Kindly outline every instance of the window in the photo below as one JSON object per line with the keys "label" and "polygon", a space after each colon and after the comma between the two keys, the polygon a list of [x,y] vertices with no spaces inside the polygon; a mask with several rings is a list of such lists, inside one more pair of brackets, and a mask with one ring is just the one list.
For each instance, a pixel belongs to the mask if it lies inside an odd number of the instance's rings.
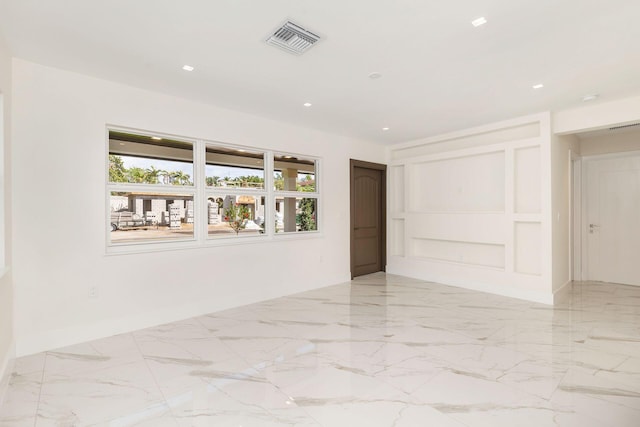
{"label": "window", "polygon": [[140,135],[111,131],[109,135],[108,165],[109,209],[108,221],[109,241],[114,244],[183,240],[193,240],[196,215],[194,203],[195,196],[194,181],[194,144],[190,142],[145,135]]}
{"label": "window", "polygon": [[206,166],[205,170],[207,187],[224,187],[260,189],[264,189],[264,153],[258,152],[249,152],[243,149],[229,149],[220,147],[206,146]]}
{"label": "window", "polygon": [[134,133],[118,130],[110,130],[108,144],[108,169],[107,188],[108,208],[107,221],[108,245],[114,252],[126,252],[131,245],[137,245],[143,250],[160,247],[166,244],[191,246],[210,243],[214,244],[243,239],[247,241],[279,238],[288,234],[318,231],[319,194],[317,190],[317,159],[290,154],[275,154],[268,151],[226,146],[208,142]]}
{"label": "window", "polygon": [[276,197],[276,225],[275,223],[276,232],[290,232],[313,231],[317,231],[317,199],[312,197],[286,197],[280,198]]}
{"label": "window", "polygon": [[[274,187],[276,212],[275,231],[287,233],[317,231],[318,211],[318,201],[316,181],[316,160],[285,154],[274,155]],[[302,197],[301,193],[308,193]]]}
{"label": "window", "polygon": [[109,147],[109,182],[114,183],[130,183],[181,186],[193,186],[193,143],[164,139],[159,137],[134,135],[117,132],[110,132]]}
{"label": "window", "polygon": [[265,225],[266,209],[265,202],[267,193],[265,185],[265,153],[244,149],[232,149],[206,144],[206,175],[208,222],[208,238],[236,237],[259,236],[265,234]]}
{"label": "window", "polygon": [[208,197],[208,237],[215,238],[234,236],[255,236],[264,234],[265,219],[265,197],[258,195],[220,193],[216,193]]}

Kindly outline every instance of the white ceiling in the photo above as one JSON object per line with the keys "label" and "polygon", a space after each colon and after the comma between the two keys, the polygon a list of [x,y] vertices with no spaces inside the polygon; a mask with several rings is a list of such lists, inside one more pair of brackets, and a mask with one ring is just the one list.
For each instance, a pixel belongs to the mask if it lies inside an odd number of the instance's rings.
{"label": "white ceiling", "polygon": [[[331,132],[391,144],[550,109],[555,110],[582,105],[582,95],[600,93],[599,102],[640,94],[640,1],[629,0],[245,0],[0,0],[0,29],[14,56],[48,65]],[[293,56],[264,43],[264,39],[287,18],[321,35],[323,39],[303,56]],[[476,29],[469,22],[482,15],[489,23]],[[374,81],[366,76],[375,70],[384,76]],[[184,63],[197,67],[192,73],[181,70]],[[535,91],[531,85],[542,82],[545,88]],[[314,104],[309,109],[301,106],[306,101]]]}

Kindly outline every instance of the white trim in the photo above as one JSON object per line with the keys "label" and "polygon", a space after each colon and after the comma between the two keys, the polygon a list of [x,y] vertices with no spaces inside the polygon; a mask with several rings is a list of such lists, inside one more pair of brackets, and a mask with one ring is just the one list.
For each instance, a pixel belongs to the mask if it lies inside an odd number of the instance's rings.
{"label": "white trim", "polygon": [[[465,148],[442,152],[432,153],[420,155],[414,157],[397,159],[393,160],[390,166],[410,165],[435,162],[443,160],[451,160],[461,158],[472,157],[478,155],[482,155],[503,152],[508,144],[501,142],[494,144]],[[523,147],[540,145],[539,144],[528,144]]]}
{"label": "white trim", "polygon": [[634,151],[617,152],[613,153],[599,154],[584,156],[580,157],[586,162],[593,161],[608,159],[623,158],[631,156],[640,156],[640,150],[636,150]]}
{"label": "white trim", "polygon": [[[531,124],[539,123],[542,125],[545,120],[548,120],[548,112],[543,112],[517,118],[475,127],[453,132],[407,142],[390,146],[390,151],[395,151],[401,149],[405,149],[435,143],[439,143],[458,138],[504,129]],[[543,130],[541,125],[541,135],[544,135]]]}
{"label": "white trim", "polygon": [[[194,216],[194,236],[197,242],[201,244],[207,239],[208,229],[208,213],[207,208],[208,206],[206,194],[206,144],[196,144],[194,147],[194,176],[193,180],[196,191],[193,202]],[[202,216],[203,220],[198,220],[198,216]],[[204,185],[197,185],[197,182],[204,183]]]}
{"label": "white trim", "polygon": [[569,280],[553,293],[553,304],[555,305],[559,303],[564,302],[570,296],[573,289],[573,280]]}
{"label": "white trim", "polygon": [[429,282],[447,285],[480,292],[484,292],[496,295],[532,302],[548,305],[553,305],[553,294],[541,291],[513,287],[514,288],[491,284],[477,282],[469,280],[452,280],[448,278],[432,275],[418,275],[409,273],[400,268],[397,269],[395,266],[391,266],[386,273],[390,274],[394,274]]}
{"label": "white trim", "polygon": [[580,228],[578,234],[580,237],[580,255],[581,253],[580,272],[579,279],[582,281],[589,280],[588,267],[588,254],[587,237],[584,230],[585,225],[584,224],[587,217],[587,176],[588,162],[583,158],[580,169],[580,219],[579,226]]}
{"label": "white trim", "polygon": [[8,351],[0,363],[0,408],[1,408],[7,393],[8,388],[12,372],[13,372],[15,364],[15,341],[11,341]]}
{"label": "white trim", "polygon": [[582,257],[582,198],[582,160],[579,156],[573,157],[575,153],[571,152],[571,190],[569,215],[571,215],[571,219],[569,223],[571,230],[569,238],[570,240],[571,255],[570,276],[571,280],[582,280],[582,266],[583,262]]}
{"label": "white trim", "polygon": [[8,117],[10,105],[4,105],[9,103],[8,97],[0,90],[0,268],[6,267],[7,262],[6,243],[7,223],[6,225],[7,218],[6,208],[7,206],[7,181],[10,181],[10,177],[7,177],[7,171],[5,168],[6,140],[5,135],[9,126],[5,119]]}
{"label": "white trim", "polygon": [[515,219],[516,214],[515,209],[516,204],[514,191],[515,187],[515,177],[516,173],[515,166],[515,149],[510,146],[505,146],[504,151],[504,216],[506,224],[511,224],[505,231],[504,250],[504,266],[503,271],[509,274],[513,274],[516,270],[515,259],[516,243],[515,239],[516,227]]}

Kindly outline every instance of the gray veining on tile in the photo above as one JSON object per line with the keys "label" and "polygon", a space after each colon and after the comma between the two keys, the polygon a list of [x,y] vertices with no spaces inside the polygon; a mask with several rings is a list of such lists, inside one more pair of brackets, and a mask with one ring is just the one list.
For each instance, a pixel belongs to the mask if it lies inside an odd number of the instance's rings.
{"label": "gray veining on tile", "polygon": [[638,426],[640,410],[640,287],[589,282],[574,284],[572,293],[553,307],[384,274],[375,274],[342,284],[52,351],[16,360],[6,401],[0,410],[0,426],[287,426],[341,427],[355,425],[403,427],[421,425],[461,427],[501,426],[622,427]]}

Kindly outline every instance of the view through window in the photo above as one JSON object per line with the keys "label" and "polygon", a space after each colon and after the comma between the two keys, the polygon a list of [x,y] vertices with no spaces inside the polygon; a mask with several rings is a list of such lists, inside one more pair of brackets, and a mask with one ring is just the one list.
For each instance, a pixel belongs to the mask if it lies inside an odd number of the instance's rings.
{"label": "view through window", "polygon": [[[212,239],[216,240],[318,231],[317,159],[287,154],[279,154],[247,148],[232,148],[202,141],[191,141],[111,130],[109,134],[108,166],[108,185],[109,211],[108,218],[109,242],[114,245],[184,240]],[[206,230],[204,236],[198,237],[198,229]],[[205,157],[194,155],[200,149]],[[193,158],[203,158],[201,165]]]}

